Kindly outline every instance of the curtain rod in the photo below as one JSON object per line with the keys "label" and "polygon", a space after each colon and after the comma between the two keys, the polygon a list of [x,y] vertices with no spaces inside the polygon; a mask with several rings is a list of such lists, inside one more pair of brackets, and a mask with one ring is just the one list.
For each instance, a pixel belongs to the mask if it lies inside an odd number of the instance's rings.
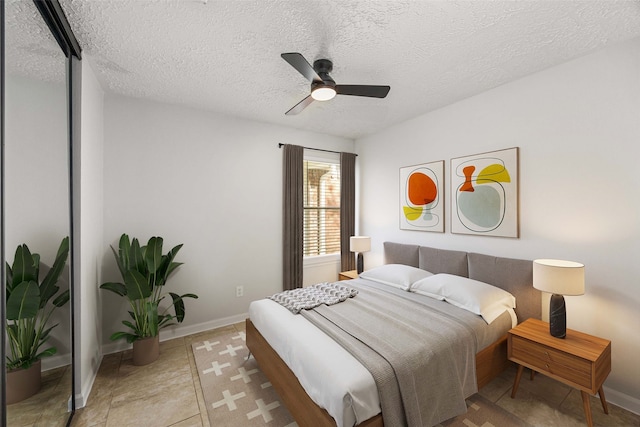
{"label": "curtain rod", "polygon": [[[341,152],[330,150],[314,148],[306,147],[303,146],[304,149],[311,150],[326,152],[332,153],[341,154]],[[282,148],[282,146],[286,145],[287,144],[279,143],[277,147]],[[359,155],[352,153],[350,154],[354,154],[356,157]]]}

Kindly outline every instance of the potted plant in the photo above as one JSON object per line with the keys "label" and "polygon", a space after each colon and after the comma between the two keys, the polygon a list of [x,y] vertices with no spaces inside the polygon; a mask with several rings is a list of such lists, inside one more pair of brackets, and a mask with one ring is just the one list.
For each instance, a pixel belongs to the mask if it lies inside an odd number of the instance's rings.
{"label": "potted plant", "polygon": [[6,270],[6,328],[8,340],[9,354],[6,359],[7,375],[7,404],[15,403],[30,397],[41,388],[41,358],[53,355],[58,351],[55,347],[41,348],[48,340],[53,329],[57,324],[49,326],[48,321],[55,308],[64,306],[70,299],[69,288],[61,291],[57,285],[66,263],[69,251],[69,238],[65,236],[60,245],[54,263],[40,283],[40,255],[31,252],[26,244],[18,245],[12,266],[7,263]]}
{"label": "potted plant", "polygon": [[[183,263],[173,262],[182,245],[177,245],[166,254],[162,254],[163,239],[159,237],[151,237],[146,246],[141,247],[137,238],[130,241],[128,234],[123,234],[120,239],[118,251],[111,247],[122,278],[123,282],[108,282],[101,285],[101,289],[109,290],[126,299],[132,310],[128,312],[132,320],[125,320],[121,322],[130,329],[125,332],[116,332],[110,336],[110,340],[125,339],[129,343],[133,343],[133,364],[142,365],[155,361],[159,355],[159,332],[162,328],[182,322],[185,316],[184,298],[198,299],[197,295],[191,293],[180,295],[171,292],[163,294],[163,289],[171,273]],[[167,306],[160,311],[160,303],[168,296],[172,297]],[[168,312],[173,307],[174,314]]]}

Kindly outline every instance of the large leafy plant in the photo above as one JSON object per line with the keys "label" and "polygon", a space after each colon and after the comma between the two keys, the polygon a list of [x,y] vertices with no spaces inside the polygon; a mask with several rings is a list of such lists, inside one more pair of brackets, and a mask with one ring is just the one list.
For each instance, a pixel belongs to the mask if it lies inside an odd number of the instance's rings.
{"label": "large leafy plant", "polygon": [[[13,265],[6,264],[6,328],[10,353],[7,357],[6,364],[8,370],[21,368],[26,369],[43,357],[50,356],[57,352],[55,346],[40,350],[50,337],[50,333],[57,324],[48,326],[48,321],[55,308],[64,306],[70,299],[69,288],[59,292],[61,288],[57,284],[64,269],[69,254],[69,238],[65,236],[60,245],[54,263],[41,282],[39,282],[40,266],[40,257],[37,253],[32,254],[26,244],[19,245],[16,250]],[[53,298],[52,304],[48,303]]]}
{"label": "large leafy plant", "polygon": [[[110,282],[104,283],[99,287],[113,292],[127,299],[131,309],[129,313],[132,320],[126,320],[121,322],[131,330],[126,332],[117,332],[111,335],[110,340],[125,339],[130,343],[140,339],[157,336],[162,328],[182,322],[185,316],[184,298],[191,298],[198,299],[197,295],[190,293],[179,295],[171,292],[163,294],[163,289],[171,273],[182,264],[174,260],[182,244],[175,246],[166,254],[162,254],[163,239],[159,237],[151,237],[146,246],[141,247],[137,238],[130,241],[128,234],[122,234],[117,252],[111,245],[112,251],[116,260],[123,282]],[[172,298],[169,304],[159,314],[159,305],[168,295]],[[168,312],[173,307],[175,315]]]}

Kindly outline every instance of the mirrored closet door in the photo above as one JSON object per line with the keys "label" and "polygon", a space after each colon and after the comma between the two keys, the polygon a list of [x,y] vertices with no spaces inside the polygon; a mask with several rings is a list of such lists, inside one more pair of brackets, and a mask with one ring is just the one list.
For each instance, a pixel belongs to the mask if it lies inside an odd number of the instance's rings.
{"label": "mirrored closet door", "polygon": [[70,185],[69,52],[59,34],[56,12],[61,10],[57,1],[27,0],[4,0],[4,6],[3,178],[3,256],[6,261],[3,280],[4,345],[2,354],[4,377],[2,423],[8,426],[39,425],[66,426],[73,415],[73,334],[71,255],[72,246]]}

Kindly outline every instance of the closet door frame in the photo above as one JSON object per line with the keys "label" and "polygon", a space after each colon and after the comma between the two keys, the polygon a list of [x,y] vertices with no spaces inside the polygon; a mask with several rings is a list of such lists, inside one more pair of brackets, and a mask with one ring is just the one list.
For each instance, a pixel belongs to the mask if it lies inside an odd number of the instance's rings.
{"label": "closet door frame", "polygon": [[[75,398],[76,394],[75,377],[77,369],[75,365],[75,277],[74,268],[76,241],[74,234],[74,205],[80,201],[74,200],[73,171],[74,167],[73,158],[73,146],[79,146],[79,134],[76,135],[73,118],[79,107],[74,101],[79,98],[73,89],[80,86],[76,83],[79,76],[75,76],[72,72],[72,61],[81,59],[81,49],[77,40],[74,35],[58,0],[32,0],[59,45],[66,58],[67,118],[69,198],[70,268],[70,319],[72,380],[71,384],[70,409],[67,426],[69,426],[75,412]],[[6,290],[4,285],[6,276],[5,219],[4,211],[5,205],[5,17],[5,2],[1,0],[0,5],[0,186],[0,315],[4,329],[6,315]],[[7,427],[6,413],[6,376],[1,374],[0,385],[0,426]],[[6,333],[0,334],[0,351],[1,355],[0,366],[1,371],[6,373],[6,361],[5,357]]]}

